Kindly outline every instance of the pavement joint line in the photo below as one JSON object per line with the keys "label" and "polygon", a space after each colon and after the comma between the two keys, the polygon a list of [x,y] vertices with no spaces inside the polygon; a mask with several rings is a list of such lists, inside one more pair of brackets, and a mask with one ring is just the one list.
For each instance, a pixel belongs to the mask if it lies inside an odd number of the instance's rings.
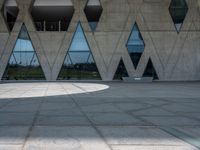
{"label": "pavement joint line", "polygon": [[[187,111],[185,116],[185,114],[182,113],[184,112],[176,112],[168,110],[169,109],[161,108],[164,110],[171,113],[176,114],[173,116],[168,116],[171,117],[184,117],[192,120],[199,121],[200,121],[200,119],[190,116],[186,115],[189,113]],[[192,111],[191,113],[193,113]],[[195,111],[195,113],[196,113],[196,112]]]}
{"label": "pavement joint line", "polygon": [[71,84],[76,87],[85,92],[85,94],[89,94],[89,92],[88,92],[83,88],[79,86],[74,83]]}
{"label": "pavement joint line", "polygon": [[134,115],[135,114],[129,113],[131,114],[127,113],[130,115],[134,118],[135,118],[141,121],[146,124],[154,126],[152,125],[155,125],[151,122],[145,119]]}
{"label": "pavement joint line", "polygon": [[6,91],[5,91],[2,93],[0,95],[2,95],[14,90],[16,89],[10,89]]}
{"label": "pavement joint line", "polygon": [[[96,124],[92,124],[94,123],[88,118],[87,114],[85,114],[85,113],[82,109],[80,105],[75,101],[74,97],[70,95],[71,96],[69,96],[79,109],[81,112],[86,118],[90,124],[92,128],[96,131],[99,136],[104,142],[108,147],[110,150],[113,150],[111,146],[107,143],[105,138],[104,137],[95,125]],[[63,86],[61,85],[63,88],[64,89],[66,90]]]}
{"label": "pavement joint line", "polygon": [[178,130],[174,128],[166,127],[160,127],[160,129],[178,138],[179,139],[180,139],[193,146],[199,149],[200,149],[200,141],[195,139],[195,138],[189,135]]}
{"label": "pavement joint line", "polygon": [[35,86],[31,86],[28,90],[24,90],[26,91],[22,93],[19,97],[21,98],[22,96],[23,95],[29,91],[36,87],[36,84]]}
{"label": "pavement joint line", "polygon": [[[196,140],[192,142],[198,145],[198,142],[195,137],[191,137],[194,135],[188,135],[184,133],[181,133],[184,131],[180,131],[175,127],[200,127],[200,125],[190,125],[190,123],[187,125],[153,125],[149,125],[145,122],[146,125],[130,123],[131,124],[123,124],[122,122],[122,125],[118,124],[96,124],[92,122],[94,121],[88,118],[89,120],[87,121],[91,121],[91,125],[74,124],[64,125],[39,125],[33,124],[33,127],[41,126],[42,127],[73,127],[71,126],[78,127],[84,127],[82,126],[88,127],[88,126],[95,129],[96,131],[100,128],[97,127],[129,127],[127,126],[134,127],[145,127],[150,128],[148,127],[158,128],[162,130],[161,128],[174,128],[178,130],[178,134],[183,134],[185,135],[180,137],[184,138],[186,139],[182,139],[171,133],[166,132],[171,135],[180,139],[193,146],[195,146],[186,141],[187,140],[194,140],[192,139]],[[148,117],[163,117],[163,119],[165,119],[164,117],[185,117],[194,120],[196,119],[190,118],[192,117],[190,113],[196,113],[194,112],[179,112],[168,110],[167,110],[161,106],[163,105],[169,105],[170,103],[177,106],[181,105],[187,105],[188,110],[186,109],[188,111],[192,110],[193,107],[186,104],[190,103],[195,106],[194,103],[196,103],[198,108],[199,102],[200,102],[199,97],[197,102],[187,102],[188,99],[188,101],[192,98],[186,98],[181,102],[181,98],[179,98],[180,100],[175,100],[169,103],[163,104],[160,106],[158,105],[154,105],[154,104],[153,100],[149,100],[153,102],[153,104],[149,103],[144,103],[142,102],[148,101],[148,97],[144,97],[143,96],[144,100],[140,102],[139,100],[135,101],[134,99],[138,99],[134,97],[132,97],[130,101],[137,104],[137,103],[147,105],[156,106],[151,109],[156,108],[161,109],[174,114],[173,116],[171,115],[153,116],[155,115],[145,116]],[[80,106],[79,109],[82,110],[82,113],[84,117],[88,117],[86,113],[95,113],[93,112],[89,112],[83,111],[82,104],[78,101],[81,96],[77,96],[71,95],[68,98],[72,100],[72,103],[74,103],[79,106]],[[30,125],[26,125],[22,124],[23,125],[17,124],[13,124],[12,126],[8,125],[0,125],[0,127],[4,127],[2,126],[8,127],[30,127]],[[37,106],[39,105],[42,106],[41,103],[43,100],[45,104],[48,97],[48,95],[47,94],[42,91],[42,95],[44,93],[44,99],[41,95],[42,98],[37,102],[39,102]],[[35,111],[34,109],[32,114],[26,114],[28,115],[32,115],[38,118],[40,116],[46,116],[44,115],[36,114],[37,109],[40,113],[41,109],[39,106]],[[101,104],[111,104],[114,106],[115,103],[126,103],[126,101],[119,101],[111,100],[112,102],[108,101]],[[110,98],[110,96],[107,96],[103,97],[103,100],[102,99],[101,95],[98,95],[97,97],[99,101],[102,101],[107,101],[105,100]],[[83,93],[83,101],[79,101],[84,103],[84,99],[90,98],[92,99],[96,97],[92,96],[85,96],[85,93]],[[131,109],[131,116],[134,118],[135,117],[139,117],[135,119],[137,119],[141,117],[144,117],[144,115],[134,115]],[[97,132],[97,134],[105,141],[106,141],[105,138],[101,132],[102,131]],[[13,98],[9,101],[5,103],[12,103],[17,101],[14,101],[19,99]],[[121,113],[124,113],[129,114],[130,112],[123,109]],[[98,113],[115,113],[117,116],[117,112],[95,112]],[[22,104],[25,101],[19,101],[19,107],[21,103],[25,108],[27,106]],[[99,105],[98,103],[96,104],[88,105],[86,101],[86,106]],[[52,98],[56,103],[56,96]],[[15,113],[21,114],[24,112],[12,112]],[[35,121],[31,117],[30,122]],[[0,109],[0,113],[9,113],[7,112],[1,112],[1,110]],[[49,86],[45,88],[47,92]],[[62,117],[61,115],[57,115],[56,117]],[[76,115],[75,115],[71,115],[69,116],[76,117]],[[125,96],[127,97],[122,97],[126,99],[129,97]],[[123,98],[121,97],[117,97],[118,99]],[[66,89],[64,88],[65,91],[67,91],[67,86]],[[28,132],[30,135],[31,137],[31,132]],[[111,145],[106,142],[105,142],[105,143],[109,145]],[[64,112],[60,114],[65,114],[65,112]],[[23,98],[20,97],[19,100]],[[195,121],[199,121],[199,119],[198,119]],[[146,146],[144,145],[146,144],[142,145],[140,146]],[[115,97],[113,98],[114,97],[111,98],[115,99]],[[58,104],[62,105],[62,103],[60,104],[61,103]],[[122,145],[124,144],[120,144],[118,145]],[[159,98],[158,96],[156,99]],[[198,113],[200,114],[200,110],[199,112]],[[25,110],[24,113],[26,113]],[[29,138],[26,139],[29,140]],[[24,145],[26,144],[25,142]]]}
{"label": "pavement joint line", "polygon": [[109,145],[116,146],[169,146],[167,147],[171,146],[178,147],[176,146],[181,147],[185,146],[184,145],[180,145],[166,144],[123,144],[119,143],[121,144],[111,144]]}
{"label": "pavement joint line", "polygon": [[189,116],[186,114],[187,115],[181,114],[178,116],[184,116],[182,117],[188,118],[192,120],[199,121],[200,123],[200,119],[198,118],[192,117],[194,116]]}
{"label": "pavement joint line", "polygon": [[160,108],[162,109],[169,112],[180,115],[180,114],[189,113],[200,113],[198,112],[186,112],[174,111],[169,110],[165,108]]}
{"label": "pavement joint line", "polygon": [[143,123],[145,123],[149,125],[154,125],[154,124],[145,119],[138,116],[136,116],[132,113],[134,112],[127,111],[127,113],[125,110],[125,113],[133,117],[134,118],[135,118],[139,120]]}
{"label": "pavement joint line", "polygon": [[[9,101],[7,105],[5,105],[6,106],[0,107],[0,109],[4,107],[7,106],[8,105],[14,102],[15,98],[10,98],[10,102]],[[19,97],[21,97],[22,95],[25,94],[28,90],[31,90],[33,88],[31,87],[31,88],[22,93],[22,94],[21,93]],[[10,89],[9,91],[11,91]],[[6,93],[8,93],[8,91]],[[12,89],[13,90],[13,89]],[[5,93],[4,93],[5,94]],[[0,100],[1,100],[1,99]]]}
{"label": "pavement joint line", "polygon": [[[149,125],[135,125],[137,124],[132,125],[128,124],[130,125],[124,125],[126,124],[120,125],[114,125],[106,124],[102,124],[100,125],[96,125],[94,126],[101,127],[135,127],[150,128],[163,128],[161,127],[165,128],[169,127],[171,128],[182,127],[186,127],[190,128],[195,127],[200,127],[200,126],[165,126]],[[73,127],[71,126],[79,127],[83,127],[81,126],[85,127],[89,126],[93,127],[90,124],[86,125],[87,124],[82,125],[78,124],[74,124],[69,125],[51,125],[51,127]],[[0,125],[0,127],[27,127],[30,125]],[[34,125],[34,127],[49,127],[49,125]]]}
{"label": "pavement joint line", "polygon": [[134,111],[130,110],[130,113],[132,113],[136,112],[150,109],[158,108],[162,109],[159,107],[164,106],[166,105],[164,104],[160,105],[156,105],[155,107],[155,105],[144,107],[146,108],[136,109]]}
{"label": "pavement joint line", "polygon": [[29,128],[27,135],[26,135],[24,143],[21,149],[22,150],[24,150],[26,144],[31,135],[31,133],[33,130],[35,124],[39,115],[40,111],[40,109],[44,101],[45,100],[41,100],[37,110],[35,113],[32,123]]}
{"label": "pavement joint line", "polygon": [[78,103],[77,104],[73,97],[71,97],[74,102],[77,106],[87,119],[91,125],[94,130],[96,131],[99,136],[109,148],[111,150],[112,150],[112,147],[107,143],[105,138],[104,137],[95,125],[88,117],[86,113],[85,115],[85,113],[82,109]]}
{"label": "pavement joint line", "polygon": [[13,103],[14,99],[11,99],[10,101],[5,104],[1,106],[0,107],[0,112],[1,110],[1,109],[7,106],[12,103]]}
{"label": "pavement joint line", "polygon": [[[112,150],[112,148],[106,141],[106,140],[98,129],[95,125],[94,123],[93,125],[93,123],[88,117],[85,113],[86,112],[83,112],[82,108],[80,106],[75,100],[73,97],[73,96],[70,95],[70,97],[76,105],[80,110],[81,112],[86,118],[90,124],[92,128],[96,131],[99,136],[104,142],[108,147],[110,150]],[[64,86],[63,88],[65,89]]]}
{"label": "pavement joint line", "polygon": [[180,114],[181,113],[182,116],[183,113],[182,112],[177,112],[169,110],[165,108],[164,109],[161,105],[161,108],[159,108],[163,110],[174,114],[180,116]]}
{"label": "pavement joint line", "polygon": [[15,143],[17,144],[13,143],[0,143],[0,147],[2,145],[6,145],[4,146],[8,145],[9,147],[9,145],[14,146],[22,146],[24,144],[22,143]]}

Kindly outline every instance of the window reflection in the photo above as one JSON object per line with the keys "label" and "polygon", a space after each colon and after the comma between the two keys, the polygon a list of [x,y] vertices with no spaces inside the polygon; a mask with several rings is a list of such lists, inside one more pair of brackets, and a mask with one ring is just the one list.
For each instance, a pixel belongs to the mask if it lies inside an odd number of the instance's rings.
{"label": "window reflection", "polygon": [[72,41],[69,51],[66,57],[63,65],[61,69],[61,71],[59,75],[58,80],[92,80],[101,79],[95,62],[85,36],[82,28],[80,22],[77,26],[77,28]]}
{"label": "window reflection", "polygon": [[45,79],[44,75],[37,57],[37,55],[33,47],[26,28],[24,24],[23,24],[18,38],[15,46],[12,53],[6,70],[3,77],[3,80],[38,80]]}
{"label": "window reflection", "polygon": [[135,68],[137,68],[137,66],[140,60],[142,54],[144,50],[145,46],[144,42],[138,27],[137,23],[134,24],[134,25],[130,36],[128,42],[126,46],[127,48],[133,63]]}

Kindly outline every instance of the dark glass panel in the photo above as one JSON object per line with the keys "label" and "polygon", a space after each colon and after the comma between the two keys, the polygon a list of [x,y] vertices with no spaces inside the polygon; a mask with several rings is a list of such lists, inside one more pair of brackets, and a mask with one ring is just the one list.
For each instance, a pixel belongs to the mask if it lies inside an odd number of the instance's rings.
{"label": "dark glass panel", "polygon": [[180,32],[180,30],[186,16],[188,9],[187,2],[186,4],[185,0],[172,0],[170,4],[169,11],[175,25],[177,32]]}
{"label": "dark glass panel", "polygon": [[92,31],[95,31],[97,26],[98,22],[91,22],[93,21],[89,22],[90,27]]}
{"label": "dark glass panel", "polygon": [[128,74],[124,64],[122,60],[122,58],[119,63],[118,67],[114,76],[114,80],[122,80],[123,77],[128,77]]}
{"label": "dark glass panel", "polygon": [[47,4],[46,6],[42,6],[34,5],[31,11],[31,14],[36,27],[37,31],[67,31],[72,18],[74,13],[74,7],[71,5],[61,6],[59,5],[55,6],[51,6]]}
{"label": "dark glass panel", "polygon": [[1,10],[6,22],[7,22],[8,27],[11,32],[13,28],[17,18],[19,11],[17,4],[15,0],[11,2],[12,1],[6,0],[5,0],[4,4],[2,8],[2,10]]}
{"label": "dark glass panel", "polygon": [[128,50],[129,54],[131,58],[135,68],[137,68],[137,66],[139,62],[145,47],[144,41],[140,32],[137,24],[135,23],[134,25],[128,41],[126,46]]}
{"label": "dark glass panel", "polygon": [[92,31],[95,31],[100,18],[103,11],[103,9],[101,5],[99,0],[88,0],[87,5],[85,7],[84,11],[86,15],[88,21]]}
{"label": "dark glass panel", "polygon": [[154,80],[158,80],[159,79],[155,69],[151,60],[150,58],[144,72],[143,77],[153,77]]}

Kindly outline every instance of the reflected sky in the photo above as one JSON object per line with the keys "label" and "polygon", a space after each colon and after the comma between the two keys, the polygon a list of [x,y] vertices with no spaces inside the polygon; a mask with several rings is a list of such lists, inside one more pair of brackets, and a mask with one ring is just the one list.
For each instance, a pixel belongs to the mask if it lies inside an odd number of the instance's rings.
{"label": "reflected sky", "polygon": [[27,51],[34,52],[34,49],[30,40],[28,40],[18,39],[16,43],[15,47],[13,51],[15,52],[22,51]]}
{"label": "reflected sky", "polygon": [[72,51],[90,51],[90,49],[86,40],[85,36],[83,32],[83,30],[80,23],[79,23],[77,27],[76,31],[74,35],[73,40],[70,47],[69,51],[71,52]]}
{"label": "reflected sky", "polygon": [[76,31],[72,40],[71,46],[70,46],[68,54],[64,62],[65,65],[76,64],[95,63],[88,44],[81,25],[80,22],[77,26],[77,27]]}
{"label": "reflected sky", "polygon": [[134,25],[128,41],[126,47],[127,45],[127,48],[130,54],[131,53],[142,53],[144,51],[144,47],[145,45],[142,37],[137,24],[135,23]]}
{"label": "reflected sky", "polygon": [[17,40],[11,56],[9,62],[10,65],[30,66],[38,66],[40,65],[35,51],[34,49],[26,28],[25,25],[22,25],[21,32],[20,30],[19,36]]}
{"label": "reflected sky", "polygon": [[77,79],[79,80],[88,79],[92,80],[91,79],[99,80],[100,78],[100,76],[95,62],[91,51],[86,38],[82,27],[80,21],[77,26],[76,31],[71,42],[72,42],[69,49],[63,65],[60,72],[58,79],[66,80],[64,79],[71,80]]}

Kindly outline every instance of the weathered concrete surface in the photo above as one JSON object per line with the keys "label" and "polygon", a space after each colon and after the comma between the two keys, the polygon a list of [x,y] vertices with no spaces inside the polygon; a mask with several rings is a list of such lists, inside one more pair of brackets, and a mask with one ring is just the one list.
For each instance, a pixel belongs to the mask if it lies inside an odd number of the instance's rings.
{"label": "weathered concrete surface", "polygon": [[[130,77],[142,76],[148,62],[150,57],[161,81],[174,80],[200,80],[200,21],[199,0],[186,0],[188,7],[188,12],[185,18],[183,25],[179,34],[177,33],[172,19],[168,10],[171,0],[116,0],[100,0],[103,10],[100,20],[97,27],[96,32],[92,33],[83,10],[88,0],[72,0],[75,11],[67,32],[59,32],[45,33],[36,31],[32,18],[29,12],[32,2],[32,0],[17,0],[19,12],[13,31],[9,33],[2,15],[0,15],[0,41],[0,79],[4,72],[15,43],[16,39],[21,27],[22,23],[25,23],[30,35],[32,42],[40,61],[47,80],[55,81],[57,78],[63,63],[78,22],[80,21],[83,27],[87,39],[95,60],[102,79],[108,81],[112,80],[118,64],[122,57],[128,73]],[[133,26],[136,21],[138,25],[145,43],[145,50],[142,56],[136,71],[130,57],[127,51],[126,44]],[[0,0],[0,8],[3,4],[3,0]],[[56,39],[51,37],[56,37]]]}
{"label": "weathered concrete surface", "polygon": [[0,150],[33,150],[37,149],[60,150],[138,150],[167,150],[171,149],[180,150],[196,150],[200,149],[200,95],[199,91],[200,87],[200,83],[142,83],[138,84],[101,82],[99,83],[63,83],[5,83],[0,84]]}

